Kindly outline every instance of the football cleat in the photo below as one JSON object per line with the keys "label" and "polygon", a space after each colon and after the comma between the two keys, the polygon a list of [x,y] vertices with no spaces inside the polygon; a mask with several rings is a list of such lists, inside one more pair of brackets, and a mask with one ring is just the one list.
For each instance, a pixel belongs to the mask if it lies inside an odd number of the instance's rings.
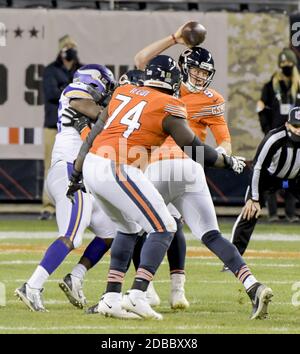
{"label": "football cleat", "polygon": [[101,298],[98,304],[94,305],[87,309],[86,314],[101,314],[106,317],[110,317],[122,319],[141,319],[141,317],[133,313],[122,308],[121,304],[122,300],[122,293],[109,292],[104,294]]}
{"label": "football cleat", "polygon": [[267,287],[263,284],[256,282],[247,292],[247,293],[251,300],[253,309],[251,314],[250,319],[264,319],[266,318],[268,314],[267,309],[268,311],[268,305],[271,301],[272,296],[273,298],[273,293],[272,289]]}
{"label": "football cleat", "polygon": [[162,320],[163,316],[152,309],[147,300],[146,296],[146,292],[141,291],[141,290],[132,289],[128,291],[127,291],[123,297],[122,304],[122,308],[126,310],[134,313],[145,319],[151,319]]}
{"label": "football cleat", "polygon": [[153,282],[150,282],[147,289],[146,294],[146,298],[150,306],[156,306],[160,305],[160,299],[154,287]]}
{"label": "football cleat", "polygon": [[67,274],[59,284],[59,288],[60,287],[67,297],[70,303],[76,307],[82,309],[87,303],[86,298],[83,292],[82,285],[82,280],[70,274]]}
{"label": "football cleat", "polygon": [[230,269],[225,265],[224,264],[221,270],[221,272],[230,272]]}
{"label": "football cleat", "polygon": [[48,312],[45,308],[43,303],[42,294],[43,288],[41,289],[36,289],[32,288],[26,283],[24,283],[21,287],[16,289],[14,294],[32,311],[37,312]]}
{"label": "football cleat", "polygon": [[190,305],[188,301],[185,296],[184,284],[185,282],[185,275],[183,274],[171,274],[171,285],[170,304],[172,309],[181,309],[179,310],[187,309]]}

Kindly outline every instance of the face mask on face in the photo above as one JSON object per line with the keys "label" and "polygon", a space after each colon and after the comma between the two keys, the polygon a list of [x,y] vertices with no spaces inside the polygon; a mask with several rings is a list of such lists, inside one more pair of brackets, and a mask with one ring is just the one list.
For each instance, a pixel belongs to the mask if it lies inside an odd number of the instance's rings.
{"label": "face mask on face", "polygon": [[73,48],[70,48],[66,50],[63,54],[63,58],[68,61],[76,60],[77,58],[77,50]]}
{"label": "face mask on face", "polygon": [[292,75],[293,70],[293,66],[285,66],[281,68],[283,74],[287,77],[291,77]]}

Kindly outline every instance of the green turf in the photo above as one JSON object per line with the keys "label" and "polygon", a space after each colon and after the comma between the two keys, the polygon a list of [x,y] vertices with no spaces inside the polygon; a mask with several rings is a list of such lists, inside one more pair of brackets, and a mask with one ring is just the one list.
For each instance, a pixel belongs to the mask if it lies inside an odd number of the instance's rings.
{"label": "green turf", "polygon": [[[293,294],[292,284],[300,281],[299,258],[284,258],[280,257],[266,258],[262,254],[260,258],[245,257],[257,278],[271,286],[274,292],[274,299],[270,306],[270,319],[250,321],[251,304],[241,285],[230,273],[220,273],[221,263],[217,258],[187,258],[186,265],[187,280],[186,287],[186,294],[191,304],[190,308],[184,312],[170,310],[168,302],[169,293],[168,266],[165,261],[157,273],[155,285],[163,303],[156,309],[164,315],[164,321],[119,320],[106,318],[99,315],[85,315],[83,311],[73,308],[67,301],[57,284],[58,280],[69,271],[79,258],[79,254],[71,254],[63,265],[51,276],[50,281],[46,283],[44,297],[49,313],[31,313],[13,295],[14,289],[29,277],[43,254],[43,250],[50,244],[51,239],[0,239],[0,246],[9,245],[12,249],[8,252],[0,252],[0,281],[6,285],[7,303],[5,307],[0,307],[0,333],[177,333],[181,334],[188,333],[300,333],[300,307],[294,307],[291,302]],[[94,304],[105,289],[105,280],[110,257],[106,256],[103,262],[89,272],[86,278],[85,291],[90,304]],[[0,231],[55,231],[55,222],[23,221],[0,221]],[[280,252],[300,252],[300,242],[252,241],[249,249],[259,251],[264,250]],[[299,227],[292,225],[282,225],[270,228],[266,225],[259,225],[257,232],[266,233],[271,230],[270,235],[275,232],[285,235],[298,233]],[[124,289],[130,287],[133,274],[132,268],[126,278]],[[187,242],[189,247],[204,247],[197,240]],[[222,231],[229,232],[230,224],[221,224]],[[39,251],[30,251],[31,246]]]}

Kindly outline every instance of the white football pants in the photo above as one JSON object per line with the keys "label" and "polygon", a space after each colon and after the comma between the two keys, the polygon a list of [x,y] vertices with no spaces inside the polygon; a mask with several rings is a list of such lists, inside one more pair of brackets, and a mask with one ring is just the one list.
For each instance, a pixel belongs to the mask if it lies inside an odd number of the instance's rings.
{"label": "white football pants", "polygon": [[91,153],[89,153],[86,157],[83,167],[84,182],[92,193],[100,202],[107,215],[115,222],[117,230],[126,233],[139,233],[143,228],[147,233],[158,232],[175,232],[177,227],[174,219],[171,215],[166,206],[162,197],[153,185],[147,178],[140,169],[126,164],[117,164],[113,161]]}
{"label": "white football pants", "polygon": [[173,159],[171,160],[163,160],[152,163],[146,169],[145,174],[151,181],[162,196],[166,204],[171,203],[175,206],[184,219],[193,234],[201,240],[202,236],[206,233],[213,230],[219,230],[215,209],[213,203],[207,184],[204,172],[202,166],[190,159]]}
{"label": "white football pants", "polygon": [[69,182],[69,177],[72,172],[73,166],[72,164],[64,161],[59,161],[51,167],[48,173],[46,181],[46,191],[56,208],[56,218],[59,232],[59,236],[64,236],[70,239],[73,243],[75,248],[79,247],[82,242],[82,237],[86,228],[88,228],[97,236],[104,238],[114,238],[116,230],[113,223],[101,208],[100,204],[95,199],[89,192],[85,193],[81,191],[77,191],[75,194],[75,201],[74,205],[67,197],[66,194]]}

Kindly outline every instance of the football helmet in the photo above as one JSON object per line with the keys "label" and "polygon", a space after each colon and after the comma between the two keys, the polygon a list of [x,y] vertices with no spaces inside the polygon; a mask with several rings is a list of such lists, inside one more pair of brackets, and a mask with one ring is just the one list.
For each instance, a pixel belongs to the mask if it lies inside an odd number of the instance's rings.
{"label": "football helmet", "polygon": [[168,90],[172,94],[177,94],[182,80],[182,76],[180,71],[175,60],[169,56],[163,55],[159,55],[154,58],[150,60],[145,69],[145,75],[144,86],[155,87]]}
{"label": "football helmet", "polygon": [[118,83],[120,84],[118,85],[133,84],[138,86],[142,86],[144,81],[144,71],[136,69],[134,69],[128,71],[121,76]]}
{"label": "football helmet", "polygon": [[[215,74],[214,61],[210,52],[204,48],[200,47],[192,47],[194,48],[187,49],[180,55],[179,60],[179,64],[183,77],[183,81],[188,88],[192,92],[198,92],[202,91],[207,88],[210,84]],[[192,68],[200,69],[207,72],[207,77],[200,77],[190,72]],[[193,79],[193,82],[190,80]]]}
{"label": "football helmet", "polygon": [[82,83],[88,86],[89,92],[97,103],[102,102],[107,96],[116,86],[116,82],[113,73],[106,67],[102,65],[94,64],[89,64],[81,67],[76,71],[73,77],[73,83]]}

